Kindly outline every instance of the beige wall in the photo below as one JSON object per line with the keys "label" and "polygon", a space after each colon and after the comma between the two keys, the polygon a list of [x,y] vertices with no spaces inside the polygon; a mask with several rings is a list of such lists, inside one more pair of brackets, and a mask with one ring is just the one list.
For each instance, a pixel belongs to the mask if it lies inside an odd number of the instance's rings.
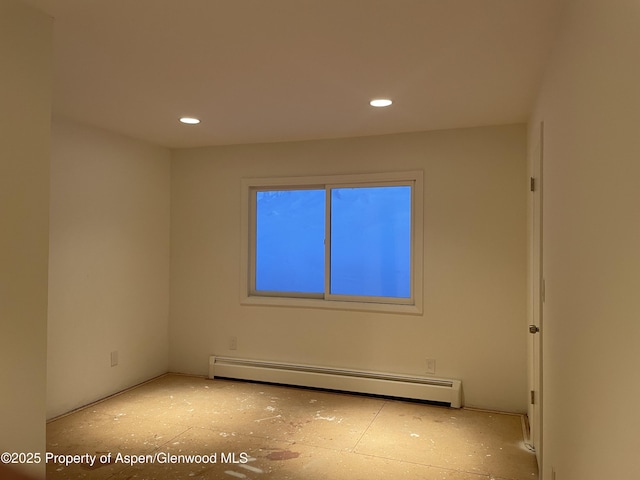
{"label": "beige wall", "polygon": [[[50,18],[14,0],[0,0],[0,171],[0,389],[0,451],[45,452],[46,329],[49,186],[49,155],[50,133],[52,22]],[[43,465],[37,465],[31,470],[44,475]]]}
{"label": "beige wall", "polygon": [[608,478],[640,478],[637,431],[640,415],[634,405],[640,391],[638,382],[640,329],[640,220],[640,134],[640,2],[629,0],[583,0],[571,3],[561,34],[554,49],[532,123],[545,122],[544,171],[544,265],[546,281],[545,319],[543,328],[544,350],[544,441],[543,446],[544,480],[552,480],[551,469],[555,468],[557,480],[578,480]]}
{"label": "beige wall", "polygon": [[[168,150],[97,129],[64,121],[56,121],[53,125],[51,165],[51,213],[48,348],[48,383],[47,414],[50,418],[168,371],[168,351],[170,154]],[[110,352],[118,350],[119,366],[111,367]]]}
{"label": "beige wall", "polygon": [[[172,160],[170,370],[205,375],[211,354],[417,374],[424,374],[426,357],[437,359],[437,375],[462,379],[466,404],[509,411],[526,411],[526,129],[523,125],[349,139],[208,148],[174,151]],[[240,186],[243,177],[292,176],[408,170],[425,170],[424,315],[403,315],[240,305]],[[238,351],[227,350],[231,335],[238,337]]]}

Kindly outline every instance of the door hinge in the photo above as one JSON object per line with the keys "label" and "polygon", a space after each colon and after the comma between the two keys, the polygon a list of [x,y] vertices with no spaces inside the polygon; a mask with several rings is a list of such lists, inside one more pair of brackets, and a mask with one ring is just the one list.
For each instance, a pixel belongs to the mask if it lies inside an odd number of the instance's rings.
{"label": "door hinge", "polygon": [[535,192],[536,182],[534,177],[530,177],[530,190],[531,192]]}
{"label": "door hinge", "polygon": [[535,404],[535,392],[536,391],[532,390],[530,392],[530,404],[533,405]]}

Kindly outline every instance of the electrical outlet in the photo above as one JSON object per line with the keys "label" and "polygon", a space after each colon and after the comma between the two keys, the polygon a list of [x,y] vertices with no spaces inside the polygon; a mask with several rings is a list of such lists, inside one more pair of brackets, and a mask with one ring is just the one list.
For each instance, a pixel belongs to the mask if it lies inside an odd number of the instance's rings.
{"label": "electrical outlet", "polygon": [[111,367],[114,367],[118,365],[118,351],[112,351],[110,354],[111,363]]}
{"label": "electrical outlet", "polygon": [[231,336],[229,339],[229,350],[237,350],[237,337],[235,336]]}
{"label": "electrical outlet", "polygon": [[434,359],[428,359],[430,358],[426,359],[426,373],[429,374],[435,374],[436,370],[436,360]]}

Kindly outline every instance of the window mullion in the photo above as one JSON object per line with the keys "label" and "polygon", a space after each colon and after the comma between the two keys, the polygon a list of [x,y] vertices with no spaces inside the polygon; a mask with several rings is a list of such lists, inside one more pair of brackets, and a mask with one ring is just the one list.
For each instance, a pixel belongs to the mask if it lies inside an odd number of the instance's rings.
{"label": "window mullion", "polygon": [[324,298],[327,299],[330,294],[331,282],[331,187],[325,185],[325,259],[325,277]]}
{"label": "window mullion", "polygon": [[256,256],[257,236],[257,207],[256,203],[257,199],[257,189],[250,189],[249,216],[249,227],[250,231],[249,248],[250,263],[251,267],[248,272],[249,280],[249,290],[252,295],[256,292],[256,262],[257,254]]}

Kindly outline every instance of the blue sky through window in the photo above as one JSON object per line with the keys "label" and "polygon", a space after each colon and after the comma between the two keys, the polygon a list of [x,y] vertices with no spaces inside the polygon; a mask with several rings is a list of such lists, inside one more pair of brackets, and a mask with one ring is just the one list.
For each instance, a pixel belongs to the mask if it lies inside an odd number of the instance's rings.
{"label": "blue sky through window", "polygon": [[[331,194],[331,293],[340,295],[407,298],[411,297],[411,186],[382,186],[376,187],[334,188],[328,190]],[[256,291],[309,293],[323,293],[325,286],[325,190],[310,190],[256,191]]]}
{"label": "blue sky through window", "polygon": [[314,293],[324,292],[325,224],[325,189],[322,190],[293,190],[257,192],[256,257],[256,290],[263,291]]}
{"label": "blue sky through window", "polygon": [[411,238],[411,186],[394,186],[392,187],[376,187],[338,188],[332,190],[331,269],[331,293],[354,296],[395,297],[410,298]]}

